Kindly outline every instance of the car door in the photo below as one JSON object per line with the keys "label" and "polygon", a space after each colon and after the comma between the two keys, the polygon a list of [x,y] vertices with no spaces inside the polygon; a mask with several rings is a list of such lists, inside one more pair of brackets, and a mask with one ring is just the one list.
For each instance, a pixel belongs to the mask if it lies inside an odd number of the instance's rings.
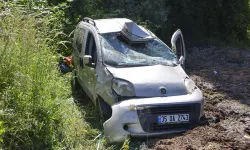
{"label": "car door", "polygon": [[73,59],[73,63],[77,73],[78,79],[81,79],[83,66],[83,62],[84,50],[85,46],[84,48],[86,41],[86,30],[84,28],[78,27],[77,27],[74,34],[73,47],[73,53],[72,55]]}
{"label": "car door", "polygon": [[[96,67],[97,59],[97,47],[95,38],[93,32],[89,29],[87,32],[86,43],[84,49],[84,54],[86,56],[91,56],[90,62],[86,64],[84,64],[82,72],[82,76],[81,77],[84,84],[84,87],[86,87],[86,89],[85,91],[89,97],[93,100],[93,99],[95,92],[95,88],[97,81]],[[83,55],[83,60],[84,58],[84,56]]]}
{"label": "car door", "polygon": [[186,52],[184,40],[182,33],[180,29],[178,29],[173,35],[171,39],[172,48],[173,52],[175,52],[176,55],[179,61],[179,62],[183,69],[185,69],[185,68]]}

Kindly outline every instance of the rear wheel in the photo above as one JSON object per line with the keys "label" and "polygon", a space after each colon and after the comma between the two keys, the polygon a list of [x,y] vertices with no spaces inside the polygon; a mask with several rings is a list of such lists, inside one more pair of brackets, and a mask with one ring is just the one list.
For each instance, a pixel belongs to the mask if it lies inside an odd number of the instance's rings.
{"label": "rear wheel", "polygon": [[73,70],[72,73],[72,88],[75,90],[80,90],[81,88],[81,87],[78,81],[77,76],[76,70]]}
{"label": "rear wheel", "polygon": [[73,69],[72,78],[72,82],[71,80],[72,88],[72,93],[75,99],[81,104],[85,105],[90,104],[88,103],[92,101],[90,99],[87,95],[81,86],[78,80],[77,74],[75,69],[74,71]]}

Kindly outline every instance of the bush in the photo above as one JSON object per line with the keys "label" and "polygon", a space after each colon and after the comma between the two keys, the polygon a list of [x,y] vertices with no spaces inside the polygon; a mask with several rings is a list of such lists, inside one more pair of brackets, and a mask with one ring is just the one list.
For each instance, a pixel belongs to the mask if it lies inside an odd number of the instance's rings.
{"label": "bush", "polygon": [[62,77],[58,71],[57,66],[57,58],[53,55],[58,45],[49,44],[50,39],[44,38],[51,29],[48,26],[49,18],[37,18],[31,14],[25,15],[16,10],[9,11],[2,11],[0,17],[0,115],[0,142],[4,149],[82,149],[90,145],[87,140],[88,134],[92,129],[84,120],[84,114],[70,97],[71,93],[70,82],[70,75]]}

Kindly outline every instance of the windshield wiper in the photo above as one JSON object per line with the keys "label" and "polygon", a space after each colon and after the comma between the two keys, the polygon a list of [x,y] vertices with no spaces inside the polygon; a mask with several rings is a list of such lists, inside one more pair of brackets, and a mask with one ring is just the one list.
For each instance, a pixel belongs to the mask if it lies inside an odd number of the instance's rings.
{"label": "windshield wiper", "polygon": [[146,66],[151,66],[149,64],[143,63],[120,63],[115,66],[117,67],[133,67]]}

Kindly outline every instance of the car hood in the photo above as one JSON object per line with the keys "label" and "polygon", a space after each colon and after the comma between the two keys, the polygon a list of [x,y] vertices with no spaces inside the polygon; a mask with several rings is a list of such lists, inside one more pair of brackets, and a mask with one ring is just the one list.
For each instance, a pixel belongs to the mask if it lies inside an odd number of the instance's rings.
{"label": "car hood", "polygon": [[[170,96],[183,95],[187,94],[187,91],[185,86],[184,81],[187,76],[186,74],[180,66],[170,67],[172,66],[166,66],[159,65],[155,66],[150,66],[136,67],[122,68],[118,68],[108,67],[107,69],[111,72],[114,77],[114,78],[118,78],[126,80],[133,84],[135,92],[137,97],[149,97]],[[162,94],[161,92],[161,88],[165,88],[166,90],[166,94]]]}

